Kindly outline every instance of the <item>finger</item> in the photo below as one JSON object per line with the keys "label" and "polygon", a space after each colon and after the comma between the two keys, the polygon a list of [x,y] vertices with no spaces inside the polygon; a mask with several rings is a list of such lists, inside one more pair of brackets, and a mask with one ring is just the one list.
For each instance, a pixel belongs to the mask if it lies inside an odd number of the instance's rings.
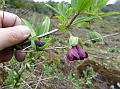
{"label": "finger", "polygon": [[0,27],[4,27],[2,28],[7,27],[9,27],[16,26],[21,24],[21,19],[16,15],[8,12],[0,11]]}
{"label": "finger", "polygon": [[29,32],[29,28],[25,26],[19,25],[20,26],[16,26],[7,28],[0,28],[0,35],[1,33],[0,38],[0,50],[1,50],[8,47],[15,45],[23,41],[27,38],[28,38],[28,37],[30,33]]}
{"label": "finger", "polygon": [[9,61],[12,57],[14,52],[14,48],[10,47],[12,48],[3,49],[5,50],[0,51],[0,63]]}

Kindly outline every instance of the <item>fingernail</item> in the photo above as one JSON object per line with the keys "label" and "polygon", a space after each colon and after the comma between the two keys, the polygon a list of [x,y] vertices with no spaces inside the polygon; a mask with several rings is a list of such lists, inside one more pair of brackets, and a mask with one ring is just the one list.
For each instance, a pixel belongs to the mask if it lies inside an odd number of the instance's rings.
{"label": "fingernail", "polygon": [[25,28],[21,29],[22,32],[25,37],[30,35],[29,28],[27,27],[23,27]]}

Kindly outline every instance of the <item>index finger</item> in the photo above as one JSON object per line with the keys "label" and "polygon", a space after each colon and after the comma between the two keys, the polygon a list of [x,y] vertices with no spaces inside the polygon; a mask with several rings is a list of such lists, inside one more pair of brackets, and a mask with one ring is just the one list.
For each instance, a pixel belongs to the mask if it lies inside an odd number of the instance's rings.
{"label": "index finger", "polygon": [[18,25],[22,24],[21,23],[21,19],[16,15],[12,13],[1,11],[0,12],[0,27],[4,28],[5,27],[12,27]]}

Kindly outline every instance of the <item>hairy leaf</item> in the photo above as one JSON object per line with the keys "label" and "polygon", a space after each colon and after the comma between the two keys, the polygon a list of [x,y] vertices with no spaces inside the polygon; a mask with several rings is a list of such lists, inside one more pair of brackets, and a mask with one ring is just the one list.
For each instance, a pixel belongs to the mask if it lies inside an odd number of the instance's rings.
{"label": "hairy leaf", "polygon": [[76,25],[82,22],[90,21],[96,18],[96,17],[91,16],[91,17],[86,16],[82,16],[75,19],[77,20],[74,20],[74,23],[73,21],[72,25]]}
{"label": "hairy leaf", "polygon": [[43,34],[48,32],[50,28],[50,19],[47,15],[43,20],[36,28],[36,34],[38,35]]}
{"label": "hairy leaf", "polygon": [[79,12],[83,12],[90,8],[91,4],[92,6],[93,0],[71,0],[72,9],[73,7],[75,11]]}
{"label": "hairy leaf", "polygon": [[36,34],[32,26],[27,20],[23,19],[22,20],[22,24],[28,26],[29,27],[31,36],[30,35],[31,45],[33,48],[34,49],[36,50],[36,46],[34,42],[35,41],[31,39],[37,36],[36,35]]}

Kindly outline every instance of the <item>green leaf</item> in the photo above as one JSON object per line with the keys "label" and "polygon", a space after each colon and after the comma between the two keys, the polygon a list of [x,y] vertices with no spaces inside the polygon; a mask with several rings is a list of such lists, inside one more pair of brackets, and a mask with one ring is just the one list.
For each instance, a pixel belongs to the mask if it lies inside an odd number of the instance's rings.
{"label": "green leaf", "polygon": [[64,21],[64,17],[60,15],[58,16],[56,16],[61,22]]}
{"label": "green leaf", "polygon": [[66,16],[67,18],[72,14],[73,10],[71,7],[69,8],[68,8],[66,12]]}
{"label": "green leaf", "polygon": [[58,10],[61,16],[62,15],[64,18],[65,19],[67,19],[66,13],[68,9],[68,7],[64,2],[60,2],[62,3],[58,4]]}
{"label": "green leaf", "polygon": [[36,50],[36,46],[34,42],[35,41],[31,39],[34,37],[36,37],[36,34],[32,26],[27,20],[23,19],[22,20],[22,24],[28,27],[29,27],[31,36],[30,35],[31,45],[34,50]]}
{"label": "green leaf", "polygon": [[34,40],[38,40],[38,38],[39,37],[35,36],[30,39]]}
{"label": "green leaf", "polygon": [[91,4],[92,6],[93,0],[71,0],[72,9],[73,7],[75,11],[79,12],[83,12],[90,8]]}
{"label": "green leaf", "polygon": [[64,20],[69,19],[67,18],[71,15],[72,11],[72,8],[70,7],[66,4],[64,3],[66,2],[62,2],[58,4],[57,7],[58,8],[55,8],[51,6],[48,4],[46,4],[49,8],[56,12],[58,14],[57,18],[58,16],[58,19],[62,20],[60,21]]}
{"label": "green leaf", "polygon": [[91,12],[95,12],[96,10],[96,12],[107,5],[105,4],[109,1],[107,0],[94,0],[94,1],[89,9]]}
{"label": "green leaf", "polygon": [[59,11],[55,8],[48,4],[46,4],[47,7],[51,9],[55,12],[60,15]]}
{"label": "green leaf", "polygon": [[96,18],[96,17],[91,16],[91,17],[86,16],[82,16],[77,18],[76,18],[72,24],[72,25],[76,25],[81,23],[82,22],[90,21]]}
{"label": "green leaf", "polygon": [[15,81],[14,77],[15,79],[14,75],[15,77],[13,70],[9,70],[8,73],[7,79],[5,81],[6,84],[11,85],[9,84],[14,84],[15,82]]}
{"label": "green leaf", "polygon": [[86,12],[87,11],[92,12],[96,12],[106,5],[106,4],[108,0],[71,0],[71,4],[75,11],[80,12]]}
{"label": "green leaf", "polygon": [[101,42],[103,42],[103,39],[101,35],[99,35],[101,34],[94,30],[89,30],[88,35],[89,35],[89,39],[90,39],[92,43]]}
{"label": "green leaf", "polygon": [[89,16],[81,16],[75,19],[73,23],[71,24],[74,25],[83,25],[83,23],[88,22],[90,22],[95,19],[102,19],[100,18],[113,15],[117,15],[120,14],[120,12],[109,12],[105,13],[99,12],[101,13],[87,13],[91,15]]}
{"label": "green leaf", "polygon": [[65,32],[69,31],[68,30],[68,28],[64,25],[66,24],[58,24],[57,27],[60,31]]}
{"label": "green leaf", "polygon": [[36,34],[32,26],[27,20],[23,19],[20,20],[22,20],[22,24],[28,27],[29,27],[31,35],[31,37],[37,36],[36,35]]}
{"label": "green leaf", "polygon": [[78,41],[80,45],[83,49],[83,42],[81,38],[80,37]]}
{"label": "green leaf", "polygon": [[30,23],[31,23],[31,24],[33,28],[36,18],[36,14],[34,13],[33,15],[28,18]]}
{"label": "green leaf", "polygon": [[71,34],[70,33],[69,44],[70,46],[74,46],[78,44],[79,42],[79,38],[74,36]]}
{"label": "green leaf", "polygon": [[31,63],[26,63],[25,66],[28,71],[32,73],[34,69],[34,65],[30,64]]}
{"label": "green leaf", "polygon": [[71,5],[74,10],[78,9],[77,8],[77,6],[78,0],[71,0]]}
{"label": "green leaf", "polygon": [[90,26],[90,23],[88,22],[82,22],[77,25],[79,27],[86,27]]}
{"label": "green leaf", "polygon": [[108,12],[106,13],[98,13],[98,16],[103,17],[114,15],[120,15],[120,12]]}
{"label": "green leaf", "polygon": [[107,5],[105,4],[109,1],[107,0],[96,0],[96,7],[94,8],[100,9],[105,6]]}
{"label": "green leaf", "polygon": [[36,27],[36,31],[37,35],[43,34],[48,32],[50,28],[50,19],[47,15],[40,24]]}

